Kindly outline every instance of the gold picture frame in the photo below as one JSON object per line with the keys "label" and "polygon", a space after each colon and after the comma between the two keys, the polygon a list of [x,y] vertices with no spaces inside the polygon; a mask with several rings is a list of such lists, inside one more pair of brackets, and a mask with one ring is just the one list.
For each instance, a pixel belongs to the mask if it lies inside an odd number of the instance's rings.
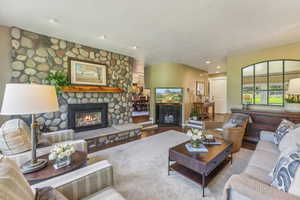
{"label": "gold picture frame", "polygon": [[107,84],[107,69],[106,65],[103,65],[103,64],[90,61],[81,60],[71,58],[73,59],[69,59],[69,79],[71,84],[74,85],[87,85],[102,86],[106,86]]}

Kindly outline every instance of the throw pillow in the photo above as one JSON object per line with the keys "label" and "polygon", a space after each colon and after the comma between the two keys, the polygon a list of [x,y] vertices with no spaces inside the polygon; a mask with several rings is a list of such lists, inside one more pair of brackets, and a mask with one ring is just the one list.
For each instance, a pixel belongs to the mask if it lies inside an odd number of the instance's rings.
{"label": "throw pillow", "polygon": [[285,134],[281,140],[278,147],[281,153],[287,151],[295,151],[299,148],[297,148],[297,143],[300,144],[300,127],[292,130],[291,131],[289,134]]}
{"label": "throw pillow", "polygon": [[290,187],[292,184],[296,175],[296,173],[300,165],[300,152],[296,151],[288,154],[282,154],[277,162],[275,167],[273,171],[272,183],[270,184],[274,187],[280,190],[285,192],[289,192]]}
{"label": "throw pillow", "polygon": [[[299,166],[295,176],[294,180],[291,185],[289,190],[289,194],[290,193],[292,194],[300,197],[300,168]],[[299,144],[297,145],[300,150],[300,145]]]}
{"label": "throw pillow", "polygon": [[278,145],[283,137],[292,130],[294,129],[295,124],[292,122],[285,119],[283,119],[279,125],[276,131],[275,135],[275,139],[274,143]]}
{"label": "throw pillow", "polygon": [[23,120],[19,119],[14,119],[6,122],[1,126],[0,131],[0,152],[1,150],[4,155],[11,155],[27,151],[31,149],[30,134],[30,129],[26,123]]}

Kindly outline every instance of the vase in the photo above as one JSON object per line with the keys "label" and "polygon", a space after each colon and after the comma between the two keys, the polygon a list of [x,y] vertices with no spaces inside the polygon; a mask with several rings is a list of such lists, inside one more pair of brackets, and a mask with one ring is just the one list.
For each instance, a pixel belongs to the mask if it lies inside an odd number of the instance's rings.
{"label": "vase", "polygon": [[300,112],[300,104],[298,103],[285,103],[285,111],[290,112]]}
{"label": "vase", "polygon": [[194,140],[193,139],[189,142],[191,143],[192,147],[197,148],[199,148],[201,145],[201,140],[198,139]]}
{"label": "vase", "polygon": [[56,159],[54,164],[54,168],[57,169],[59,169],[70,165],[71,163],[71,156],[67,156],[61,159]]}

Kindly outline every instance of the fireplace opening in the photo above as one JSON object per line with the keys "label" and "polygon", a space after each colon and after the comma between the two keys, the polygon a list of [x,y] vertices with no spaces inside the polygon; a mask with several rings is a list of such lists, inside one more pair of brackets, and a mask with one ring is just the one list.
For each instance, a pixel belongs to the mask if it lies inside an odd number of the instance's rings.
{"label": "fireplace opening", "polygon": [[174,104],[159,103],[161,104],[156,104],[156,123],[161,126],[161,125],[165,125],[169,126],[170,125],[181,126],[182,122],[182,105],[180,104],[172,103]]}
{"label": "fireplace opening", "polygon": [[80,131],[89,130],[107,127],[108,123],[107,118],[107,103],[97,103],[93,104],[69,104],[68,109],[68,127],[73,130],[77,132]]}
{"label": "fireplace opening", "polygon": [[87,126],[91,126],[101,124],[101,112],[76,112],[75,115],[75,126],[78,127]]}

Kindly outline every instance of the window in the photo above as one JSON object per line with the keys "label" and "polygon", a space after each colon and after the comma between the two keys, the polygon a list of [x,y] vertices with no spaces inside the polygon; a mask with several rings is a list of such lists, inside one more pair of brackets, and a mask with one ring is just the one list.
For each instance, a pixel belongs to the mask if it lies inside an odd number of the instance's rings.
{"label": "window", "polygon": [[284,95],[287,88],[290,79],[300,78],[300,60],[275,60],[273,61],[268,61],[262,62],[247,66],[242,68],[241,74],[242,82],[241,94],[242,104],[268,105],[277,106],[284,106]]}

